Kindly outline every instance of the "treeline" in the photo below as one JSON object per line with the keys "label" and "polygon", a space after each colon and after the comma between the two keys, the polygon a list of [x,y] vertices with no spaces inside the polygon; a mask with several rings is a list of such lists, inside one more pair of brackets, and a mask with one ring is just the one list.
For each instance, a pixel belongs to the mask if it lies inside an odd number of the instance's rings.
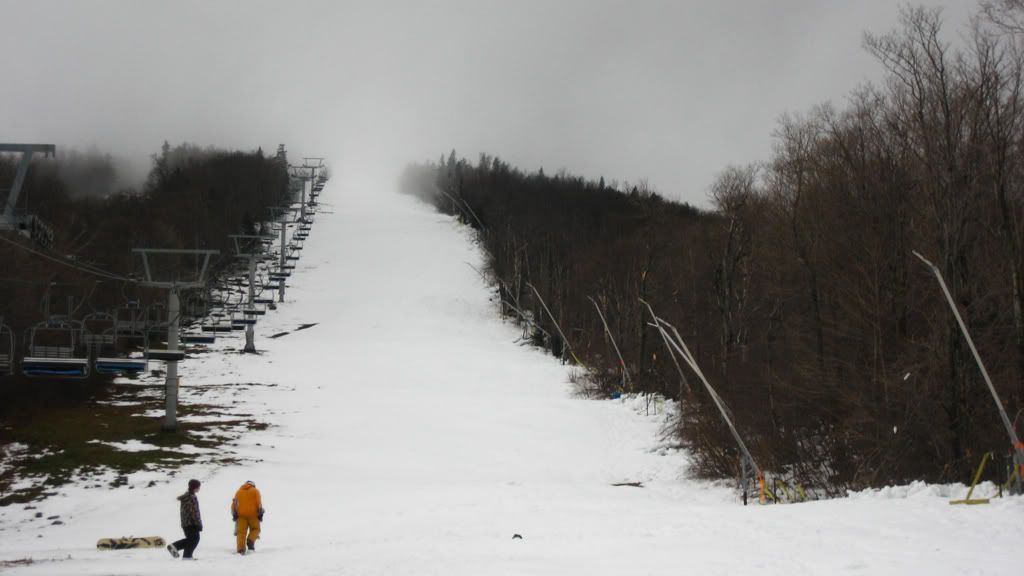
{"label": "treeline", "polygon": [[[28,239],[9,233],[5,237],[19,245],[0,242],[0,318],[16,332],[18,357],[24,354],[25,330],[46,319],[45,314],[70,315],[76,320],[93,311],[110,311],[134,299],[142,307],[166,301],[165,291],[140,288],[138,284],[84,271],[92,268],[119,277],[143,278],[142,259],[131,251],[136,248],[187,249],[214,249],[222,253],[211,273],[232,263],[234,247],[227,235],[256,232],[260,222],[268,220],[268,207],[288,204],[289,184],[287,157],[283,145],[275,155],[267,156],[261,151],[246,152],[205,149],[187,144],[172,147],[166,142],[158,154],[154,154],[152,169],[141,189],[113,189],[118,178],[111,158],[95,154],[34,160],[27,175],[17,208],[39,216],[55,230],[54,246],[47,250],[31,244]],[[186,278],[195,272],[196,260],[190,257],[155,262],[168,277]],[[0,155],[0,182],[12,182],[19,158]]]}
{"label": "treeline", "polygon": [[[568,175],[527,174],[485,154],[475,165],[455,157],[406,168],[405,190],[423,196],[478,229],[506,312],[531,326],[530,335],[563,357],[570,356],[531,285],[557,319],[573,352],[605,394],[631,386],[635,392],[657,392],[683,401],[676,434],[692,453],[700,475],[734,477],[740,464],[736,444],[699,382],[687,371],[682,379],[642,300],[675,326],[731,411],[733,419],[761,467],[827,493],[915,480],[965,481],[986,451],[1005,463],[1010,444],[992,398],[930,270],[911,253],[916,250],[939,266],[1016,427],[1024,401],[1024,57],[1020,45],[1022,12],[990,9],[971,29],[967,48],[958,51],[942,41],[940,13],[920,8],[905,8],[895,32],[866,38],[865,45],[887,70],[883,85],[858,88],[843,108],[824,104],[806,114],[781,118],[771,159],[761,164],[725,168],[711,187],[714,210],[702,211],[638,188],[620,190]],[[632,379],[627,384],[590,296],[603,312]],[[989,478],[1006,480],[1006,467],[989,466]]]}

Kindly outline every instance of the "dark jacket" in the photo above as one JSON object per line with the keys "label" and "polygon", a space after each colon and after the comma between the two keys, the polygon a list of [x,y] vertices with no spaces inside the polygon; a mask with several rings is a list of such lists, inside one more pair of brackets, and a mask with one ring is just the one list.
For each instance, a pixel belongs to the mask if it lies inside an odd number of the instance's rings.
{"label": "dark jacket", "polygon": [[202,523],[198,501],[194,492],[189,491],[178,497],[180,503],[180,508],[181,524],[182,528],[197,527],[201,532],[202,528]]}

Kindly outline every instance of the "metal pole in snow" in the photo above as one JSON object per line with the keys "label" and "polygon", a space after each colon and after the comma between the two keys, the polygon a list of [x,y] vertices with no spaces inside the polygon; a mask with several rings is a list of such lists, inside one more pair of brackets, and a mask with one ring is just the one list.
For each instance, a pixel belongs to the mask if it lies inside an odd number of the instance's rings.
{"label": "metal pole in snow", "polygon": [[625,362],[604,317],[602,312],[596,301],[592,297],[588,296],[588,298],[594,305],[603,324],[605,331],[609,338],[620,362],[625,382],[629,388],[629,391],[632,392],[632,382]]}
{"label": "metal pole in snow", "polygon": [[[167,364],[167,368],[165,384],[165,417],[162,429],[166,432],[176,432],[176,408],[178,399],[179,383],[177,374],[178,364],[177,360],[169,360]],[[168,327],[168,352],[174,352],[178,350],[179,320],[179,300],[176,287],[172,287],[168,292],[168,313],[170,321]]]}
{"label": "metal pole in snow", "polygon": [[[287,217],[288,212],[287,211],[283,213],[281,224],[280,250],[279,261],[279,272],[283,273],[285,271],[286,255],[286,239]],[[284,302],[285,286],[285,278],[282,276],[279,281],[279,302]]]}
{"label": "metal pole in snow", "polygon": [[527,285],[535,294],[555,326],[556,329],[560,335],[570,355],[576,363],[578,365],[582,366],[582,363],[575,354],[569,341],[564,334],[557,321],[535,287],[528,282]]}
{"label": "metal pole in snow", "polygon": [[663,326],[657,322],[658,318],[654,312],[650,304],[641,298],[640,302],[646,306],[655,322],[649,324],[657,329],[662,337],[671,358],[681,379],[682,384],[685,386],[687,393],[692,395],[693,391],[678,361],[669,341],[669,337]]}
{"label": "metal pole in snow", "polygon": [[[254,298],[254,288],[256,264],[256,259],[255,252],[249,256],[248,284],[248,298],[247,309],[252,311],[255,307]],[[250,323],[246,325],[246,343],[244,348],[244,352],[255,353],[256,351],[254,343],[254,325]],[[243,316],[245,316],[244,312],[243,308]],[[246,318],[251,320],[251,317]]]}
{"label": "metal pole in snow", "polygon": [[[1014,463],[1019,472],[1024,464],[1024,449],[1009,418],[971,337],[940,271],[937,266],[916,251],[911,252],[931,269],[938,281],[963,335],[973,355],[998,409],[1002,421],[1010,438],[1014,451]],[[1016,484],[1016,493],[1021,493],[1021,479],[1018,474]]]}
{"label": "metal pole in snow", "polygon": [[742,452],[749,461],[759,479],[764,475],[743,441],[730,417],[724,402],[719,396],[700,369],[675,327],[663,319],[656,317],[656,322],[666,325],[671,329],[678,342],[669,340],[683,359],[699,377],[708,391]]}

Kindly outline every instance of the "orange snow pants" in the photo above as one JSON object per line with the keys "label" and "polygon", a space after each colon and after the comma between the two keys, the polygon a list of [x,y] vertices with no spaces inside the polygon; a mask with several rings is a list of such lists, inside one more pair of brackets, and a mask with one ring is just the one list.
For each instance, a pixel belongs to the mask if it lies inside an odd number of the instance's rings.
{"label": "orange snow pants", "polygon": [[236,521],[236,536],[237,552],[244,552],[246,549],[246,540],[254,542],[259,538],[260,532],[260,520],[256,517],[239,516]]}

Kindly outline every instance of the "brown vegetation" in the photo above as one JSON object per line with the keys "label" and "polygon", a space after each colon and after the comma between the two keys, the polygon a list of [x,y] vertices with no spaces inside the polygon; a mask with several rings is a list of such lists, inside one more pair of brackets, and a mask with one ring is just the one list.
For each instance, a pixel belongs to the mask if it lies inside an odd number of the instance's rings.
{"label": "brown vegetation", "polygon": [[[979,19],[963,52],[941,41],[939,13],[910,7],[893,33],[866,37],[865,46],[887,70],[885,85],[859,88],[842,109],[827,105],[780,120],[773,158],[762,165],[726,168],[711,188],[712,212],[668,201],[641,187],[620,190],[566,175],[527,174],[484,154],[475,166],[452,155],[436,164],[410,166],[404,174],[404,187],[478,229],[506,313],[529,325],[533,338],[561,356],[566,344],[528,286],[536,286],[575,353],[610,393],[625,385],[683,400],[678,436],[693,453],[700,472],[712,476],[736,475],[739,460],[735,444],[703,390],[688,391],[640,299],[681,330],[696,359],[724,399],[760,466],[828,492],[914,480],[963,481],[987,450],[1004,457],[1010,445],[991,398],[934,279],[910,251],[920,250],[940,266],[1012,418],[1024,403],[1024,55],[1013,19],[998,27]],[[628,384],[618,376],[618,361],[589,296],[601,307],[632,377]],[[1006,471],[990,466],[992,478]]]}

